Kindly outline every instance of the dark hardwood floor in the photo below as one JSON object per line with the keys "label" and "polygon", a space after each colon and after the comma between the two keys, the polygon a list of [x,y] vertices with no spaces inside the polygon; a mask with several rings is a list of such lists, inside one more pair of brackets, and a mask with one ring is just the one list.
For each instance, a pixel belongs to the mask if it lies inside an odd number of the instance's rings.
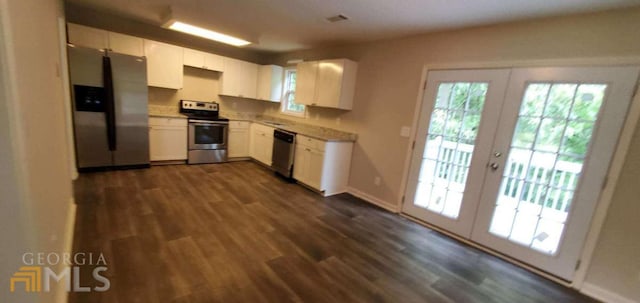
{"label": "dark hardwood floor", "polygon": [[[105,292],[71,293],[69,302],[471,302],[594,302],[588,298],[503,261],[455,241],[434,231],[346,194],[325,198],[274,176],[270,171],[251,162],[236,162],[227,164],[158,166],[147,169],[82,174],[75,185],[77,208],[74,248],[76,252],[104,253],[112,288]],[[83,286],[102,285],[91,278],[91,272],[82,267],[80,275]]]}

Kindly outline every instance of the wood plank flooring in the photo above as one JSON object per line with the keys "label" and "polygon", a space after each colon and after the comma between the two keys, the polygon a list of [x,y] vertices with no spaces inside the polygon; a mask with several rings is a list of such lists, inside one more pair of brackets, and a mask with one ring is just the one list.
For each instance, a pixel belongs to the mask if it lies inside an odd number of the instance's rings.
{"label": "wood plank flooring", "polygon": [[[71,293],[69,302],[399,302],[594,302],[589,298],[458,242],[420,225],[371,205],[347,194],[324,198],[297,185],[285,182],[266,169],[251,162],[236,162],[224,164],[159,166],[146,169],[82,174],[75,185],[77,208],[74,248],[76,252],[104,253],[112,288],[105,292]],[[80,275],[83,286],[102,285],[91,278],[91,272],[83,267]]]}

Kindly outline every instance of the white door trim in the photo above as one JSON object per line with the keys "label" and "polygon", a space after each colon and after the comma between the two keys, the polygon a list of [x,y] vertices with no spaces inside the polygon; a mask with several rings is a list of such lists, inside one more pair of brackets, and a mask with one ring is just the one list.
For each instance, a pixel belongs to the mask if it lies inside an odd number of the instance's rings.
{"label": "white door trim", "polygon": [[[423,86],[430,70],[441,69],[506,68],[552,66],[608,66],[640,64],[640,56],[627,56],[625,57],[574,58],[555,59],[490,61],[484,62],[459,62],[428,64],[423,65],[421,77],[418,87],[418,93],[414,109],[411,132],[406,150],[401,185],[397,202],[400,210],[402,208],[403,196],[406,190],[413,149],[412,144],[416,137],[420,111],[425,92]],[[607,174],[608,184],[603,190],[597,204],[581,254],[581,266],[576,272],[570,287],[577,289],[582,289],[585,282],[586,276],[609,208],[612,201],[613,194],[627,154],[629,149],[634,132],[640,121],[640,91],[636,87],[635,96],[632,101]]]}
{"label": "white door trim", "polygon": [[[411,168],[405,193],[405,201],[412,202],[403,204],[403,212],[428,221],[433,224],[443,227],[456,234],[467,237],[471,236],[474,219],[482,190],[482,184],[473,181],[483,178],[487,169],[486,162],[490,157],[494,134],[497,128],[505,92],[508,86],[511,69],[471,69],[469,70],[432,70],[428,73],[433,76],[428,80],[425,92],[427,93],[420,109],[421,118],[416,129],[416,138],[413,152]],[[475,141],[460,209],[457,218],[451,218],[445,215],[436,213],[426,208],[414,204],[416,199],[418,187],[418,179],[422,169],[424,152],[428,142],[427,138],[430,134],[427,130],[430,124],[440,86],[444,82],[464,82],[487,83],[487,88],[484,104],[481,110],[481,118]]]}

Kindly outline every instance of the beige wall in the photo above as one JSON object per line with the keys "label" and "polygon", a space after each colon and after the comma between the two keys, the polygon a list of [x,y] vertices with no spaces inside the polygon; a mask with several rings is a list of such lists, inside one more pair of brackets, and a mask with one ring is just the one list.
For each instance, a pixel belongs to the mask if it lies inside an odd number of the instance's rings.
{"label": "beige wall", "polygon": [[188,67],[184,66],[184,70],[183,89],[177,90],[153,87],[149,87],[149,104],[156,105],[171,106],[175,106],[177,112],[179,101],[183,99],[199,101],[214,101],[220,103],[220,109],[223,116],[225,112],[263,113],[266,102],[239,98],[220,96],[218,95],[220,82],[221,73]]}
{"label": "beige wall", "polygon": [[[381,200],[398,205],[403,191],[401,185],[405,160],[410,140],[399,136],[401,126],[411,126],[419,90],[422,68],[426,65],[463,65],[467,63],[587,58],[640,56],[640,8],[594,14],[514,23],[430,34],[396,40],[296,52],[274,57],[274,63],[284,64],[288,59],[306,59],[349,58],[359,62],[358,78],[353,110],[349,112],[311,109],[309,123],[352,130],[359,134],[352,161],[350,186]],[[638,214],[638,193],[637,179],[640,175],[639,161],[629,159],[611,208],[588,280],[616,293],[640,301],[639,267],[640,238],[636,235],[640,228],[640,221],[633,214]],[[375,175],[383,178],[380,186],[373,185]],[[640,136],[636,135],[634,150],[640,149]],[[629,157],[637,157],[637,153],[632,151]],[[277,113],[270,107],[267,112]]]}
{"label": "beige wall", "polygon": [[180,100],[184,99],[202,101],[218,101],[219,81],[221,73],[188,67],[184,66],[183,88],[178,90],[154,87],[149,87],[149,103],[154,105],[175,106],[177,107]]}
{"label": "beige wall", "polygon": [[602,230],[587,278],[587,282],[591,283],[607,290],[611,290],[640,303],[640,188],[638,180],[640,176],[640,125],[636,130],[614,193],[613,202],[609,209],[605,224]]}
{"label": "beige wall", "polygon": [[72,207],[72,193],[66,135],[62,79],[59,75],[60,61],[58,30],[58,17],[63,15],[62,2],[55,0],[0,0],[2,21],[2,39],[0,55],[3,62],[2,77],[6,81],[2,83],[2,106],[0,112],[2,159],[2,175],[0,179],[2,197],[0,214],[2,218],[2,254],[1,261],[2,271],[0,293],[4,302],[27,302],[31,301],[54,302],[57,295],[64,294],[55,292],[21,296],[22,292],[8,294],[9,278],[22,264],[20,256],[25,252],[65,252],[65,232],[69,211]]}

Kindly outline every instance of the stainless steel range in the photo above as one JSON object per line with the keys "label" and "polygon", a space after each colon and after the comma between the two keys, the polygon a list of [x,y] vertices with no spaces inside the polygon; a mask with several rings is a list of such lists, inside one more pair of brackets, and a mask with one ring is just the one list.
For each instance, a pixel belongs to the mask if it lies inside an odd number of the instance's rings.
{"label": "stainless steel range", "polygon": [[219,116],[219,107],[218,103],[212,102],[204,102],[185,100],[180,100],[180,112],[188,116],[188,164],[216,163],[227,162],[228,134],[228,119]]}

